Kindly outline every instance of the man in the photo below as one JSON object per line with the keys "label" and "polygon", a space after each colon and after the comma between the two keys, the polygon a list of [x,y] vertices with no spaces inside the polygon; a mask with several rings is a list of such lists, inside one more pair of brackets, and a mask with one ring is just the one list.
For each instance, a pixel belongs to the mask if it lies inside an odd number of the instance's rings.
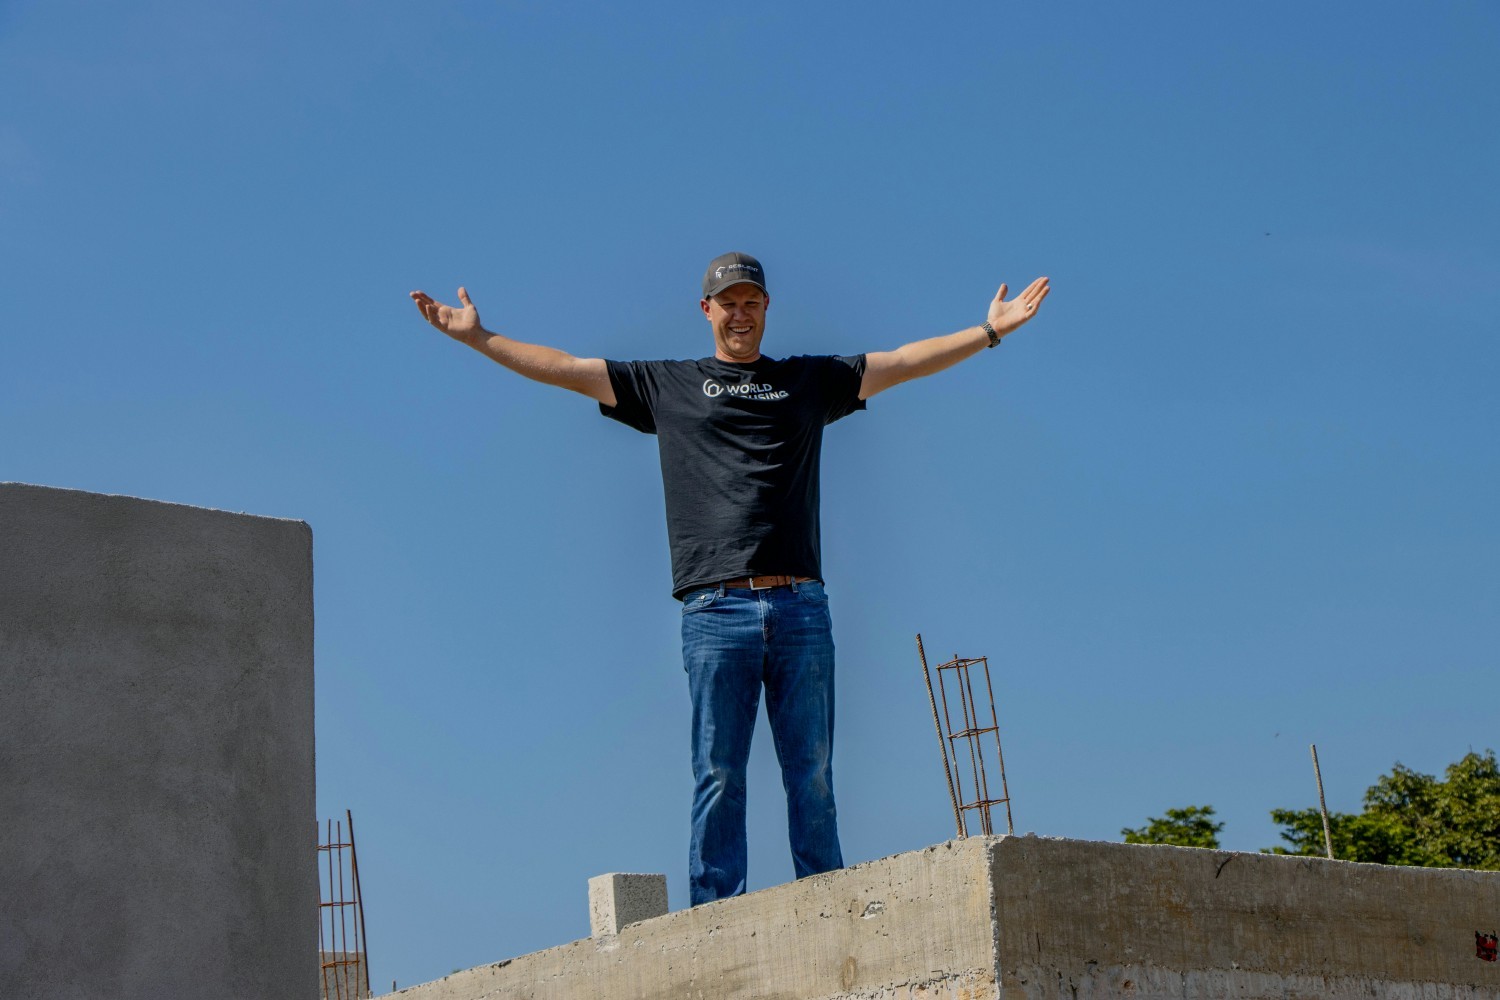
{"label": "man", "polygon": [[410,293],[422,314],[436,328],[526,377],[597,399],[603,414],[658,437],[676,598],[682,601],[683,656],[692,701],[692,763],[696,783],[691,815],[690,896],[693,905],[746,891],[745,772],[762,688],[787,797],[791,847],[797,878],[842,867],[831,776],[834,699],[833,641],[819,555],[819,461],[823,426],[861,408],[871,396],[902,382],[935,373],[992,346],[1034,316],[1050,287],[1041,277],[1011,301],[1002,283],[983,324],[885,352],[845,357],[765,357],[760,350],[770,295],[761,263],[745,253],[728,253],[711,261],[703,280],[701,309],[713,332],[714,355],[696,361],[624,362],[577,358],[560,350],[516,341],[485,329],[465,289],[459,288],[460,309],[438,303],[421,291]]}

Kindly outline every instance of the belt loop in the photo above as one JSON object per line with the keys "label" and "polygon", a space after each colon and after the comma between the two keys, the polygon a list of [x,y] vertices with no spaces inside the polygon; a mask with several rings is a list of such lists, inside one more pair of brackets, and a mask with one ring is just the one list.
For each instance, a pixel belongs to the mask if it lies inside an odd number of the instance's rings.
{"label": "belt loop", "polygon": [[791,578],[791,588],[794,594],[799,592],[799,581],[794,573]]}
{"label": "belt loop", "polygon": [[726,593],[726,583],[722,580],[718,585],[718,594],[719,598],[723,598]]}

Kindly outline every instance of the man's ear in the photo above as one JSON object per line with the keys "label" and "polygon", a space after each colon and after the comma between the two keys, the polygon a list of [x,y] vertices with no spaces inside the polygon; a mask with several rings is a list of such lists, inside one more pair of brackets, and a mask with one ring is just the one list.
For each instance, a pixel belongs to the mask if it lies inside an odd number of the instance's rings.
{"label": "man's ear", "polygon": [[706,318],[708,318],[711,323],[710,301],[707,297],[700,300],[700,307]]}

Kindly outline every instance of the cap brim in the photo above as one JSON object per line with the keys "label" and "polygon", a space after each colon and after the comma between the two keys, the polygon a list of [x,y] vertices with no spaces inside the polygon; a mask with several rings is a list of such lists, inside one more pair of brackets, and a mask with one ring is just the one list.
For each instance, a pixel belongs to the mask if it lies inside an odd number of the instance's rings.
{"label": "cap brim", "polygon": [[709,287],[704,294],[704,298],[709,298],[728,288],[741,284],[752,284],[768,296],[769,292],[761,282],[744,278],[734,278],[721,281]]}

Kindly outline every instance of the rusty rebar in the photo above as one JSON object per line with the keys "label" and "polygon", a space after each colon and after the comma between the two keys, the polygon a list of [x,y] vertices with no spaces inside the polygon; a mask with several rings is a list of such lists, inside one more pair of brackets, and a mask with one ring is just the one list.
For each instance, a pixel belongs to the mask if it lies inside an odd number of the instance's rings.
{"label": "rusty rebar", "polygon": [[[318,917],[319,954],[320,972],[322,983],[322,995],[325,999],[328,994],[328,966],[323,957],[327,952],[324,930],[324,905],[322,901],[321,872],[320,873],[320,897]],[[318,829],[321,824],[315,822],[315,842],[321,840],[321,835]],[[317,851],[322,852],[323,846],[319,842]]]}
{"label": "rusty rebar", "polygon": [[1006,808],[1007,824],[1007,835],[1014,835],[1014,830],[1008,786],[999,731],[998,716],[995,706],[995,699],[987,657],[983,657],[982,661],[984,665],[986,685],[989,696],[992,713],[993,730],[997,749],[997,759],[1000,769],[1003,799]]}
{"label": "rusty rebar", "polygon": [[1330,860],[1334,860],[1334,856],[1331,841],[1331,833],[1317,753],[1316,744],[1310,744],[1311,752],[1319,798],[1319,805],[1325,842],[1326,857]]}
{"label": "rusty rebar", "polygon": [[951,714],[946,695],[946,686],[943,672],[944,666],[940,664],[937,669],[939,694],[943,707],[943,722],[947,732],[947,749],[952,754],[953,764],[953,773],[956,789],[959,812],[960,837],[967,837],[967,819],[964,814],[966,801],[962,785],[962,774],[958,761],[957,753],[953,745]]}
{"label": "rusty rebar", "polygon": [[959,658],[955,652],[954,661],[958,666],[955,673],[962,672],[961,682],[966,692],[970,709],[970,721],[965,730],[975,767],[976,791],[976,806],[979,812],[982,832],[987,836],[993,833],[991,818],[987,804],[990,799],[987,780],[987,772],[979,742],[981,732],[977,700],[973,694],[971,664],[976,661]]}
{"label": "rusty rebar", "polygon": [[[334,997],[338,1000],[343,1000],[342,994],[341,971],[337,959],[339,948],[336,928],[333,922],[333,909],[339,905],[338,901],[330,898],[326,908],[329,921],[329,939],[331,947],[330,954],[334,960],[324,963],[324,969],[333,968]],[[334,851],[333,822],[330,818],[326,824],[327,835],[328,839],[326,848],[328,859],[328,895],[334,897]],[[325,998],[327,977],[325,973]]]}
{"label": "rusty rebar", "polygon": [[362,974],[366,996],[372,996],[373,992],[370,983],[369,951],[363,906],[363,899],[357,862],[357,849],[351,810],[346,810],[349,826],[349,841],[353,887],[357,910],[356,948],[361,956]]}
{"label": "rusty rebar", "polygon": [[[325,841],[317,844],[319,854],[327,852],[326,890],[320,885],[319,918],[319,942],[321,975],[325,1000],[356,1000],[371,995],[363,910],[351,811],[346,810],[349,827],[348,841],[344,839],[342,821],[327,820]],[[324,824],[317,823],[315,829],[324,829]],[[353,943],[350,939],[351,922],[353,926]],[[320,884],[324,881],[320,863]],[[348,853],[346,878],[345,849]]]}
{"label": "rusty rebar", "polygon": [[[993,685],[987,657],[964,658],[954,654],[952,661],[937,665],[938,695],[944,704],[941,718],[937,716],[936,701],[930,700],[938,729],[957,822],[962,836],[968,836],[967,812],[977,811],[981,834],[994,835],[993,806],[1003,803],[1006,809],[1006,835],[1014,835],[1014,824]],[[982,746],[984,734],[994,734],[1001,786],[1001,797],[994,797],[988,785],[989,764]],[[974,782],[973,800],[964,790],[962,769],[958,767],[958,752],[956,743],[960,738],[966,741],[970,751],[971,776]],[[989,697],[990,717],[986,725],[973,683],[973,669],[977,665],[984,669],[985,691]],[[962,729],[955,730],[947,694],[947,675],[951,671],[960,703]],[[931,697],[930,673],[925,658],[925,651],[919,637],[919,648]]]}
{"label": "rusty rebar", "polygon": [[959,799],[954,787],[954,781],[949,759],[948,748],[945,742],[933,692],[931,678],[921,634],[917,633],[916,641],[935,727],[943,760],[944,771],[957,829],[957,836],[961,838],[966,835]]}
{"label": "rusty rebar", "polygon": [[[349,947],[347,919],[348,909],[344,878],[344,856],[343,825],[341,821],[337,825],[338,844],[337,842],[338,860],[337,867],[339,884],[338,889],[340,905],[338,909],[341,935],[343,944],[342,958],[345,962],[341,969],[341,980],[347,984],[349,977],[348,960],[352,953]],[[358,991],[350,985],[351,1000],[356,1000]]]}
{"label": "rusty rebar", "polygon": [[[952,660],[938,667],[940,692],[946,693],[945,671],[952,671],[961,704],[963,729],[957,733],[953,732],[951,717],[947,719],[950,745],[963,737],[970,751],[975,798],[972,803],[963,795],[961,772],[958,779],[962,812],[979,809],[985,796],[981,782],[978,755],[974,735],[977,724],[971,702],[970,693],[962,674],[966,669],[964,662],[955,652]],[[985,813],[980,809],[979,814],[981,834],[988,833]],[[957,761],[957,750],[954,746],[955,765]],[[965,816],[965,829],[968,822]]]}

